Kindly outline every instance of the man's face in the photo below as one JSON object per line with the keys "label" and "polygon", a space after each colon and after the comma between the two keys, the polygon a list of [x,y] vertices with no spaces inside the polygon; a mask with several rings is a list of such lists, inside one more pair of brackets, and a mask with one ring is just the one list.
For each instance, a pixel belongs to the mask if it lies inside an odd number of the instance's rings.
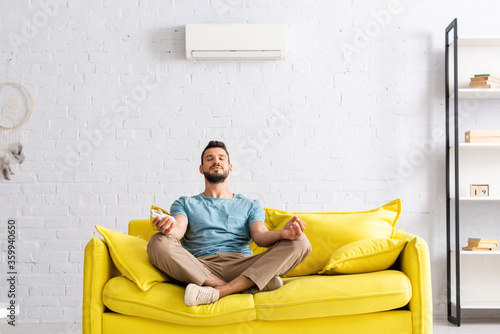
{"label": "man's face", "polygon": [[206,150],[203,158],[203,165],[200,166],[200,173],[204,174],[207,181],[214,184],[224,182],[228,176],[232,171],[232,165],[229,164],[228,157],[224,149],[220,148],[211,148]]}

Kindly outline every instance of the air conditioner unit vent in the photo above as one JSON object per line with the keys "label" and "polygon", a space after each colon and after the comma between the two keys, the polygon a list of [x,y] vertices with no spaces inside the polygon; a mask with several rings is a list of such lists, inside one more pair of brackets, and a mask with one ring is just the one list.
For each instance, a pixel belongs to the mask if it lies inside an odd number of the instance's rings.
{"label": "air conditioner unit vent", "polygon": [[286,25],[282,24],[190,24],[186,26],[186,59],[284,59],[286,52]]}

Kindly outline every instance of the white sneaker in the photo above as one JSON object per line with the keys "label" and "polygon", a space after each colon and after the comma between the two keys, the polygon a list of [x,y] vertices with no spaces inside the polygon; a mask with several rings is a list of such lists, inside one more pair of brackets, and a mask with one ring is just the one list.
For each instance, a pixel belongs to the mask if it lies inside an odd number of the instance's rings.
{"label": "white sneaker", "polygon": [[219,291],[214,288],[210,287],[204,287],[194,284],[190,284],[186,287],[184,301],[187,306],[193,306],[205,304],[210,304],[215,302],[219,300]]}

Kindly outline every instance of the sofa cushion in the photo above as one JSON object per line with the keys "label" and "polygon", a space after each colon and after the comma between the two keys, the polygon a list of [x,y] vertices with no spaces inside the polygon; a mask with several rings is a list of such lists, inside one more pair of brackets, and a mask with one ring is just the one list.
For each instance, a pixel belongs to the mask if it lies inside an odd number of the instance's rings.
{"label": "sofa cushion", "polygon": [[341,247],[333,254],[328,262],[318,274],[350,274],[361,273],[385,270],[391,267],[396,261],[403,248],[407,242],[403,240],[392,239],[388,238],[380,238],[378,239],[368,239],[356,241]]}
{"label": "sofa cushion", "polygon": [[405,306],[410,301],[412,294],[411,285],[407,276],[400,271],[389,270],[369,273],[348,275],[326,276],[315,276],[284,278],[284,286],[272,292],[259,293],[254,296],[257,318],[261,320],[286,320],[333,316],[341,316],[377,312],[396,309]]}
{"label": "sofa cushion", "polygon": [[147,291],[142,291],[133,283],[124,277],[115,277],[106,284],[103,293],[103,302],[108,308],[117,313],[144,318],[148,318],[182,325],[203,326],[213,326],[230,324],[254,320],[287,320],[362,314],[396,309],[405,306],[411,298],[411,287],[408,277],[402,272],[389,270],[362,274],[331,276],[321,276],[317,275],[284,279],[284,286],[274,291],[254,294],[236,294],[225,297],[214,304],[189,307],[184,304],[184,287],[170,283],[159,283]]}
{"label": "sofa cushion", "polygon": [[[322,212],[318,213],[304,212],[288,212],[275,209],[265,208],[266,217],[265,222],[269,230],[280,230],[295,214],[307,224],[304,232],[307,236],[312,246],[312,252],[304,261],[286,275],[288,277],[316,274],[325,266],[334,252],[339,248],[352,242],[364,239],[385,238],[391,238],[394,233],[394,227],[401,213],[401,201],[398,199],[374,210],[355,212]],[[262,253],[267,248],[259,247],[252,241],[251,248],[254,254]]]}
{"label": "sofa cushion", "polygon": [[107,282],[103,292],[103,301],[106,306],[113,311],[122,314],[159,320],[182,325],[203,326],[217,326],[248,321],[256,319],[253,295],[247,294],[236,294],[225,297],[213,304],[189,307],[184,304],[184,297],[185,287],[170,283],[163,283],[157,284],[147,291],[142,291],[133,283],[125,277],[116,277]]}
{"label": "sofa cushion", "polygon": [[141,290],[146,291],[158,282],[163,282],[169,279],[151,264],[147,252],[147,241],[138,237],[132,236],[96,225],[96,229],[104,238],[109,249],[113,261],[118,270],[125,276],[135,283]]}

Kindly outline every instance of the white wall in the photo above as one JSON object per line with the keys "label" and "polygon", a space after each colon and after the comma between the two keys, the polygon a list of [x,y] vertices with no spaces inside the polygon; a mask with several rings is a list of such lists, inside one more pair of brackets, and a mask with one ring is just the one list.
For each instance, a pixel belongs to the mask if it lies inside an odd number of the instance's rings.
{"label": "white wall", "polygon": [[[14,163],[12,181],[0,180],[0,218],[4,227],[9,217],[17,219],[18,296],[21,307],[18,323],[81,323],[83,250],[98,224],[125,232],[130,219],[148,217],[148,209],[153,203],[168,208],[176,197],[201,192],[204,181],[198,171],[200,150],[213,138],[226,141],[236,171],[231,176],[231,190],[260,199],[265,206],[289,210],[339,211],[372,209],[398,197],[403,201],[403,213],[398,226],[422,236],[429,244],[432,260],[435,314],[442,317],[446,313],[444,150],[444,28],[458,16],[460,34],[494,34],[500,30],[500,22],[491,12],[497,2],[429,1],[233,0],[98,0],[78,1],[56,0],[0,0],[0,81],[20,82],[30,90],[35,100],[34,114],[25,129],[25,163]],[[288,27],[288,54],[284,61],[188,61],[184,59],[184,25],[209,22],[287,23]],[[475,114],[470,120],[479,128],[493,124]],[[1,250],[6,251],[6,227],[0,229]],[[6,279],[5,251],[2,253],[1,281]],[[486,115],[499,119],[492,106],[485,104]],[[8,301],[6,288],[2,282],[0,302]],[[341,50],[350,48],[357,48],[352,55]],[[493,217],[486,223],[494,225]]]}

